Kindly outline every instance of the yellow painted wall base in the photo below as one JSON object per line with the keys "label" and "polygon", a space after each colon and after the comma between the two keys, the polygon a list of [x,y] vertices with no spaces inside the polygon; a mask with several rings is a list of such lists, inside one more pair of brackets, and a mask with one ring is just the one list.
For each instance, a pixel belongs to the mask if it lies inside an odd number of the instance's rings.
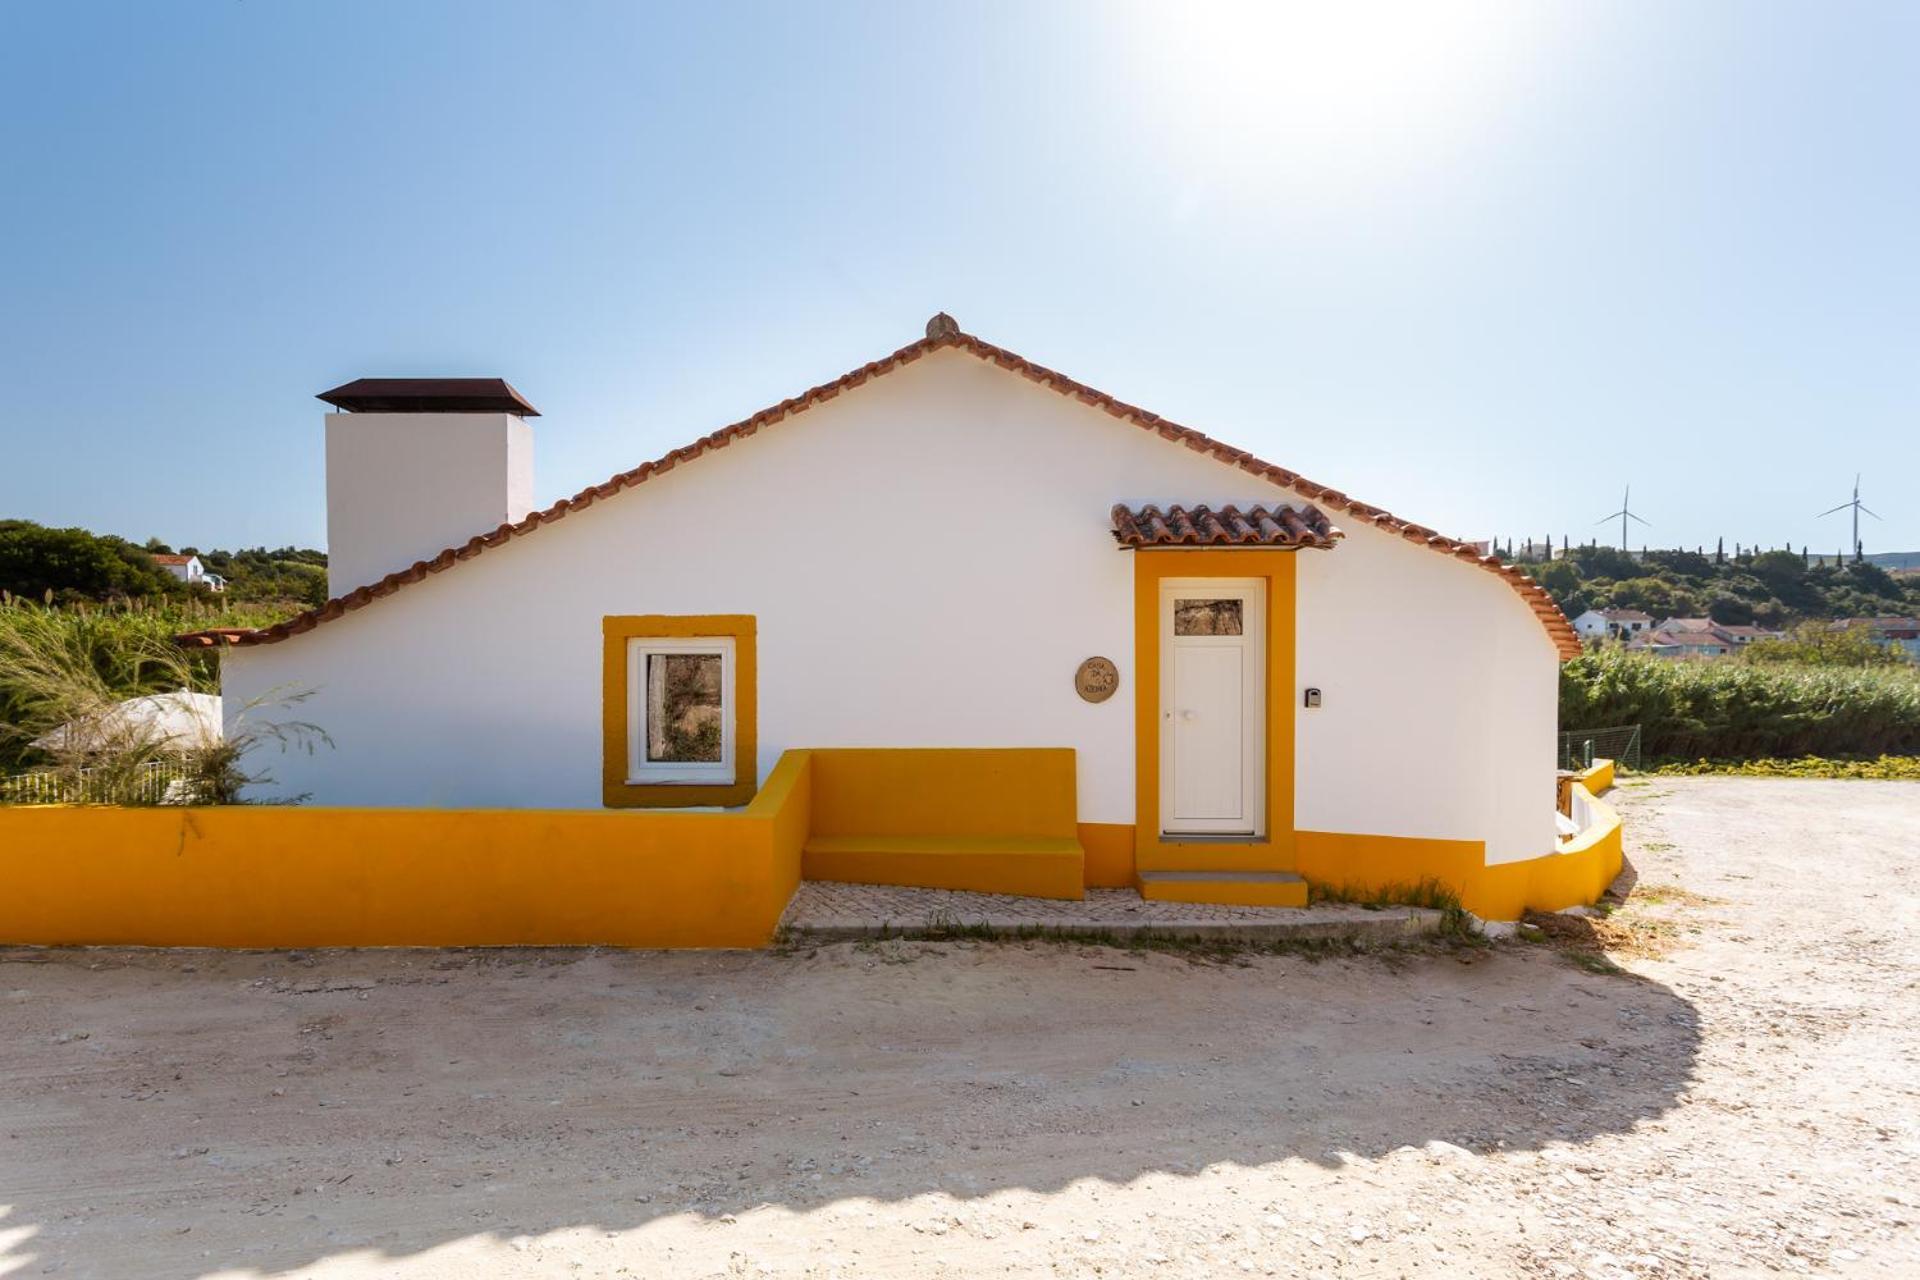
{"label": "yellow painted wall base", "polygon": [[799,879],[801,848],[809,826],[808,753],[788,752],[748,809],[734,813],[610,811],[58,807],[0,809],[0,939],[8,943],[234,947],[596,945],[635,947],[754,947],[766,945]]}
{"label": "yellow painted wall base", "polygon": [[1139,870],[1168,872],[1225,870],[1263,872],[1295,872],[1299,870],[1297,855],[1291,840],[1278,843],[1265,841],[1238,843],[1210,840],[1180,840],[1163,837],[1146,842],[1143,849],[1136,840],[1136,861]]}
{"label": "yellow painted wall base", "polygon": [[1135,829],[1133,824],[1105,824],[1079,823],[1077,827],[1078,838],[1084,852],[1084,882],[1087,887],[1126,888],[1135,886]]}
{"label": "yellow painted wall base", "polygon": [[1310,882],[1350,896],[1413,888],[1425,881],[1436,881],[1457,894],[1463,894],[1484,867],[1485,849],[1483,842],[1303,831],[1297,837],[1301,874]]}
{"label": "yellow painted wall base", "polygon": [[[1542,857],[1488,866],[1482,842],[1304,831],[1296,833],[1299,872],[1307,885],[1354,897],[1410,891],[1429,883],[1457,896],[1466,910],[1488,921],[1510,922],[1530,911],[1554,911],[1598,901],[1623,867],[1621,824],[1618,816],[1587,789],[1589,779],[1610,781],[1611,763],[1573,781],[1584,794],[1593,822],[1580,836]],[[1305,905],[1242,894],[1239,885],[1199,882],[1172,887],[1141,882],[1142,896],[1164,900],[1262,905]],[[1224,865],[1213,870],[1243,869]]]}

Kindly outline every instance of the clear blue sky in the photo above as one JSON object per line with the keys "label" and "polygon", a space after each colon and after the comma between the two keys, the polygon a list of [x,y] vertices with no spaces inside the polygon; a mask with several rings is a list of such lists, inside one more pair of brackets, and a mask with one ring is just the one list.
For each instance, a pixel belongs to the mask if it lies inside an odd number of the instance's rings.
{"label": "clear blue sky", "polygon": [[506,375],[536,404],[541,501],[576,490],[911,340],[937,308],[988,339],[1408,516],[1462,536],[1590,533],[1630,481],[1654,545],[1731,540],[1840,545],[1845,519],[1813,520],[1866,472],[1868,549],[1920,549],[1920,5],[1588,3],[1405,9],[996,4],[851,6],[427,3],[10,3],[0,8],[0,514],[204,546],[318,544],[324,536],[320,390],[357,375]]}

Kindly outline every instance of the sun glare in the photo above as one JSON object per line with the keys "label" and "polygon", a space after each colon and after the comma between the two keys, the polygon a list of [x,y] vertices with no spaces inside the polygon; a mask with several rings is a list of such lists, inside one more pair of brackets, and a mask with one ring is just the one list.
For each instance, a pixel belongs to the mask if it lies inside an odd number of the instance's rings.
{"label": "sun glare", "polygon": [[1483,3],[1393,3],[1365,0],[1319,3],[1196,2],[1137,10],[1141,61],[1152,90],[1149,106],[1175,133],[1180,151],[1235,166],[1277,165],[1356,174],[1383,173],[1451,151],[1489,124],[1497,109],[1511,99],[1538,55],[1548,11],[1545,6]]}

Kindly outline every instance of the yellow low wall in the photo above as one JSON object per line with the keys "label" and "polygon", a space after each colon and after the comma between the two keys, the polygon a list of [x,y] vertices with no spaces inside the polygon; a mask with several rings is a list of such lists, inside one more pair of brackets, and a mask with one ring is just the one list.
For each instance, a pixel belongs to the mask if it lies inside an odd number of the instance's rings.
{"label": "yellow low wall", "polygon": [[1078,823],[1077,828],[1078,839],[1084,852],[1083,879],[1085,887],[1130,888],[1136,885],[1136,837],[1134,824]]}
{"label": "yellow low wall", "polygon": [[[752,947],[766,944],[797,884],[809,838],[880,821],[971,831],[997,802],[1002,826],[1012,817],[1084,849],[1084,884],[1124,886],[1134,877],[1132,825],[1072,823],[1072,752],[1032,752],[1024,786],[998,786],[995,760],[948,761],[986,788],[962,806],[920,782],[926,762],[882,752],[839,753],[837,781],[827,752],[788,751],[748,807],[733,812],[221,808],[0,807],[0,943],[243,947],[589,945],[636,947]],[[1579,837],[1544,857],[1486,867],[1480,843],[1298,831],[1299,872],[1312,883],[1357,890],[1438,880],[1483,919],[1502,921],[1596,901],[1623,866],[1620,819],[1592,794],[1612,773],[1602,762],[1574,783],[1593,820]],[[996,891],[1078,896],[1078,867],[1059,884],[1027,885],[1029,858]],[[861,791],[885,797],[878,809],[852,807]]]}
{"label": "yellow low wall", "polygon": [[801,849],[809,829],[810,761],[806,752],[788,752],[748,808],[730,814],[620,811],[61,807],[0,808],[0,942],[45,944],[120,944],[223,947],[600,945],[631,947],[757,947],[767,943],[799,879]]}
{"label": "yellow low wall", "polygon": [[1624,865],[1622,826],[1617,814],[1576,779],[1574,787],[1587,804],[1592,819],[1585,830],[1551,854],[1537,858],[1485,867],[1471,892],[1462,896],[1466,908],[1486,920],[1515,921],[1529,911],[1549,912],[1593,904],[1605,893]]}

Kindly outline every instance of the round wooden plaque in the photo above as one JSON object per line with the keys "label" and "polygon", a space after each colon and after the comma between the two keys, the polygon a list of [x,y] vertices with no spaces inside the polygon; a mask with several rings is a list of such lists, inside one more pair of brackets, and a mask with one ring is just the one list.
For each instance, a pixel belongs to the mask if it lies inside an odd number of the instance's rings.
{"label": "round wooden plaque", "polygon": [[1081,698],[1091,703],[1099,703],[1108,699],[1117,689],[1119,677],[1115,664],[1107,658],[1098,656],[1088,658],[1079,665],[1075,677],[1075,688]]}

